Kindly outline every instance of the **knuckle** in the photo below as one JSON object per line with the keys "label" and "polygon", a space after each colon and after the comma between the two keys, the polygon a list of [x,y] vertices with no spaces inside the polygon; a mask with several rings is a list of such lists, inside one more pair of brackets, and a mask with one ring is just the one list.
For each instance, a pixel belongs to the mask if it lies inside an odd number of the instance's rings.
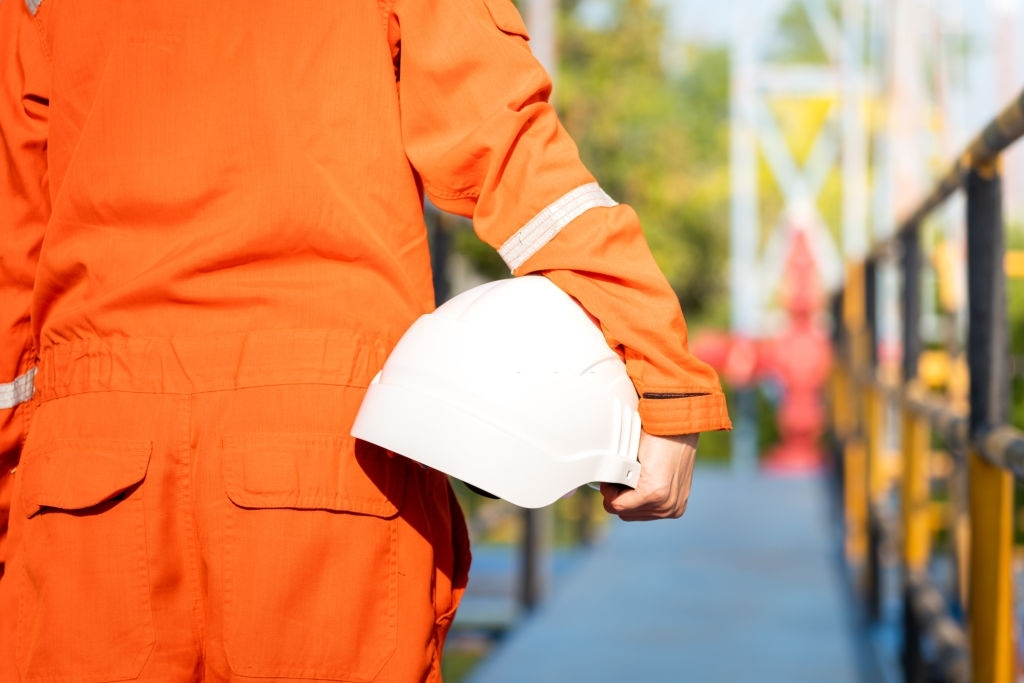
{"label": "knuckle", "polygon": [[603,506],[605,511],[610,514],[615,514],[618,512],[615,506],[614,502],[605,499],[603,502]]}
{"label": "knuckle", "polygon": [[661,484],[650,490],[647,497],[652,503],[656,503],[660,507],[670,502],[672,498],[672,488],[666,484]]}

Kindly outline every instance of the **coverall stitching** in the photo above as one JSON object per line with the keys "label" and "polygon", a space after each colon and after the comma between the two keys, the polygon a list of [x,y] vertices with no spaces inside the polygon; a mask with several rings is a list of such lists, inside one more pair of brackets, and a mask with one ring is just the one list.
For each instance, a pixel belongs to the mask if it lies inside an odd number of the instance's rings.
{"label": "coverall stitching", "polygon": [[179,398],[181,415],[180,430],[176,439],[176,451],[184,455],[185,462],[178,464],[182,468],[179,477],[182,488],[182,495],[186,512],[185,523],[190,541],[186,546],[187,578],[193,597],[193,610],[192,629],[196,650],[205,661],[205,637],[206,629],[204,603],[202,596],[200,569],[200,555],[201,541],[196,509],[196,484],[195,479],[197,452],[192,443],[191,436],[195,427],[193,417],[193,399],[192,394]]}
{"label": "coverall stitching", "polygon": [[368,382],[351,382],[319,380],[296,380],[262,383],[242,383],[222,388],[216,388],[204,389],[187,392],[180,392],[193,396],[201,396],[216,393],[230,392],[249,389],[253,389],[294,386],[313,386],[340,387],[358,389],[364,389],[368,387]]}
{"label": "coverall stitching", "polygon": [[316,380],[304,381],[300,380],[276,382],[262,383],[242,383],[235,385],[198,390],[167,391],[156,389],[134,389],[119,387],[97,387],[91,384],[81,388],[57,390],[51,387],[44,388],[41,392],[37,391],[34,398],[38,398],[42,393],[44,397],[41,402],[62,398],[98,392],[112,392],[150,396],[155,395],[182,396],[200,396],[219,393],[250,389],[268,388],[286,386],[314,386],[341,387],[357,389],[367,389],[368,381],[351,382]]}
{"label": "coverall stitching", "polygon": [[400,80],[400,36],[396,43],[392,44],[390,32],[391,30],[390,25],[391,17],[394,13],[394,0],[378,0],[378,9],[380,13],[382,28],[383,40],[388,52],[394,75],[395,85],[395,93],[397,97],[399,93],[398,85]]}
{"label": "coverall stitching", "polygon": [[400,542],[398,523],[397,518],[387,520],[391,538],[391,550],[389,560],[389,575],[390,581],[387,617],[392,635],[392,647],[375,674],[379,674],[393,657],[398,650],[398,630],[397,615],[399,599],[398,586]]}
{"label": "coverall stitching", "polygon": [[473,189],[461,190],[446,190],[439,187],[424,180],[424,185],[430,192],[438,197],[445,199],[450,199],[479,198],[479,191]]}
{"label": "coverall stitching", "polygon": [[385,34],[385,39],[387,38],[387,34],[390,17],[394,12],[394,8],[395,0],[377,0],[378,9],[380,13]]}
{"label": "coverall stitching", "polygon": [[384,21],[384,25],[387,26],[390,15],[394,13],[395,0],[377,0],[378,7],[382,14]]}
{"label": "coverall stitching", "polygon": [[45,27],[40,16],[40,12],[43,8],[44,2],[40,2],[37,6],[36,11],[31,13],[32,17],[32,22],[40,40],[40,44],[43,52],[49,62],[52,66],[53,61],[48,32]]}
{"label": "coverall stitching", "polygon": [[143,507],[143,514],[139,516],[138,528],[134,531],[141,537],[141,543],[143,550],[139,559],[139,571],[144,577],[144,593],[147,598],[147,611],[150,641],[147,653],[138,670],[136,678],[142,675],[157,649],[157,641],[155,621],[156,617],[152,598],[153,584],[153,578],[150,569],[150,559],[151,555],[147,530],[147,518],[145,514],[144,501],[149,488],[157,485],[148,485],[145,476],[135,495],[142,494],[143,500],[139,502]]}

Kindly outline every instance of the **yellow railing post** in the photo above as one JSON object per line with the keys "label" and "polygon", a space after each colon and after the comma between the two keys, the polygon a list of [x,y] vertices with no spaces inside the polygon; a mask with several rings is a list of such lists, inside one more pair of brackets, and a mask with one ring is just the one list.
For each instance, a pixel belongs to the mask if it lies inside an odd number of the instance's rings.
{"label": "yellow railing post", "polygon": [[969,464],[970,492],[970,585],[969,628],[974,683],[1010,683],[1014,680],[1013,613],[1014,606],[1011,574],[1013,527],[1013,483],[1012,474],[985,461],[979,454],[971,452]]}
{"label": "yellow railing post", "polygon": [[[930,556],[932,526],[930,497],[930,426],[926,417],[915,414],[905,406],[902,415],[902,428],[901,449],[903,461],[902,473],[903,529],[903,558],[906,569],[910,572],[925,571]],[[911,393],[919,390],[911,388]]]}
{"label": "yellow railing post", "polygon": [[885,461],[885,430],[884,407],[881,392],[877,386],[871,385],[863,392],[865,403],[865,425],[868,445],[869,463],[869,493],[872,504],[879,502],[884,496],[886,486],[888,478],[888,468]]}
{"label": "yellow railing post", "polygon": [[867,533],[867,458],[863,438],[851,437],[847,442],[844,449],[844,484],[846,527],[845,547],[848,562],[854,567],[862,567],[867,555],[868,538]]}
{"label": "yellow railing post", "polygon": [[[846,531],[845,546],[848,563],[855,568],[862,568],[867,555],[868,542],[867,527],[868,522],[867,457],[860,401],[852,400],[845,404],[848,430],[843,449],[844,496]],[[852,264],[848,267],[843,302],[843,318],[848,346],[847,367],[845,377],[846,388],[850,395],[859,395],[859,376],[866,364],[864,275],[863,264]]]}

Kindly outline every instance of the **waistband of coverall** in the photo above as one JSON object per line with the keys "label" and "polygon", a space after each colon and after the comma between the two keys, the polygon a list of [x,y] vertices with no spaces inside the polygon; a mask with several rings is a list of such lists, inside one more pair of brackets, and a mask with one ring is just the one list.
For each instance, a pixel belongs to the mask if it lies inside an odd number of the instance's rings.
{"label": "waistband of coverall", "polygon": [[382,365],[392,344],[379,337],[342,330],[284,330],[204,337],[146,338],[108,338],[72,341],[50,347],[41,351],[35,383],[36,397],[41,401],[82,393],[102,391],[120,391],[144,393],[187,394],[275,385],[320,383],[335,385],[366,386]]}

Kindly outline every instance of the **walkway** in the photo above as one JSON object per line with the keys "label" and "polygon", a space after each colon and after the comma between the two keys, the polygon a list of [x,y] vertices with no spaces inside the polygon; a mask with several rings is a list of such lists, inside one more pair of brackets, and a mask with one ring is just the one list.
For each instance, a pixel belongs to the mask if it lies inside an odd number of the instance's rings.
{"label": "walkway", "polygon": [[469,677],[470,683],[662,682],[691,681],[698,683],[863,683],[869,680],[865,644],[856,623],[841,567],[837,532],[824,481],[814,477],[782,478],[705,469],[697,471],[689,511],[681,521],[637,524],[615,523],[607,537],[571,570],[537,612],[517,627]]}

